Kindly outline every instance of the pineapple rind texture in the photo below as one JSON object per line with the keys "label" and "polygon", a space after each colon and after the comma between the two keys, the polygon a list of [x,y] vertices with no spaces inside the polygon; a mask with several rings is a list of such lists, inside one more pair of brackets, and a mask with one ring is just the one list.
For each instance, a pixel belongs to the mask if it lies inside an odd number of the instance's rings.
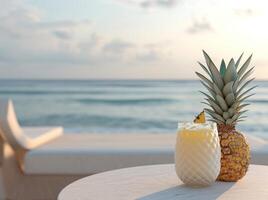
{"label": "pineapple rind texture", "polygon": [[249,146],[246,141],[245,137],[240,133],[235,130],[234,130],[230,132],[225,131],[221,132],[221,130],[219,133],[221,149],[221,166],[220,175],[218,176],[218,180],[223,181],[233,182],[238,180],[245,176],[246,173],[248,169],[250,158],[250,151]]}

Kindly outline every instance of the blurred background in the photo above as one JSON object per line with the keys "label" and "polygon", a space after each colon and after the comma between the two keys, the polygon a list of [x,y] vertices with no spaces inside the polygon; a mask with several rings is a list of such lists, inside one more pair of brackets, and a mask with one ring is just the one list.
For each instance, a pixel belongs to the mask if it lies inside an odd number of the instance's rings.
{"label": "blurred background", "polygon": [[249,100],[251,104],[247,120],[239,125],[242,131],[268,138],[265,134],[268,130],[268,67],[268,50],[267,5],[266,1],[255,1],[251,0],[237,1],[228,0],[224,1],[208,0],[199,1],[189,0],[56,0],[0,0],[0,98],[13,98],[22,125],[62,125],[68,133],[165,133],[176,133],[177,121],[191,121],[203,108],[201,102],[203,97],[197,90],[203,90],[195,75],[194,71],[202,71],[196,61],[204,62],[201,49],[206,50],[218,66],[222,57],[228,61],[233,57],[237,59],[244,51],[244,60],[253,52],[252,65],[256,66],[254,75],[257,79],[256,83],[259,87],[255,90],[257,94]]}

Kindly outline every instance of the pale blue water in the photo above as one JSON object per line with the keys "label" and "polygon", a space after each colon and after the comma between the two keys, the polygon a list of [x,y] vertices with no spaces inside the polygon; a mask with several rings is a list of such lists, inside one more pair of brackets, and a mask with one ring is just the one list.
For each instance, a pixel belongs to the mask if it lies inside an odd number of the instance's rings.
{"label": "pale blue water", "polygon": [[[201,103],[203,96],[197,91],[203,89],[201,85],[198,81],[103,81],[38,81],[0,80],[0,98],[13,98],[20,123],[25,126],[39,126],[44,125],[51,126],[60,125],[64,127],[66,132],[91,133],[176,133],[177,121],[191,121],[198,112],[202,110],[203,106]],[[260,86],[254,91],[257,93],[249,102],[253,104],[249,107],[248,119],[237,128],[247,133],[262,136],[268,138],[268,82],[258,81],[255,83]]]}

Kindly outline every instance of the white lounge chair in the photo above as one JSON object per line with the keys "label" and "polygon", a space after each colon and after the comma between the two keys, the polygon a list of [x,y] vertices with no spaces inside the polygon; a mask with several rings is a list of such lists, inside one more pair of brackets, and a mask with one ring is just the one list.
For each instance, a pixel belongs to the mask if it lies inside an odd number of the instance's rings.
{"label": "white lounge chair", "polygon": [[[173,153],[176,134],[85,134],[73,135],[63,134],[62,128],[21,128],[17,121],[12,102],[9,100],[0,100],[0,124],[2,140],[1,139],[2,151],[1,167],[2,169],[2,181],[0,184],[0,195],[2,190],[9,199],[55,199],[62,188],[75,180],[98,172],[132,166],[171,163],[173,162]],[[250,143],[253,148],[252,161],[256,164],[268,164],[268,145],[267,141],[259,138],[252,137],[248,137]]]}
{"label": "white lounge chair", "polygon": [[[45,179],[41,176],[36,176],[32,177],[23,175],[24,167],[24,161],[25,154],[29,151],[39,146],[59,137],[63,134],[63,129],[60,127],[41,127],[37,128],[33,127],[28,127],[22,128],[19,126],[13,106],[12,101],[8,100],[0,100],[0,138],[1,143],[0,147],[1,157],[1,177],[0,177],[2,185],[0,196],[0,199],[4,199],[4,194],[6,199],[28,199],[29,191],[42,194],[41,190],[45,189],[46,181],[50,181],[51,177],[44,177]],[[37,184],[37,187],[34,186]]]}
{"label": "white lounge chair", "polygon": [[1,163],[3,190],[8,198],[13,199],[55,199],[62,188],[77,179],[100,172],[119,168],[150,164],[160,164],[173,162],[173,155],[172,151],[174,144],[174,135],[133,134],[129,135],[125,134],[101,135],[96,134],[64,135],[61,127],[50,128],[44,127],[37,128],[31,127],[25,128],[21,128],[17,120],[12,101],[10,100],[0,100],[0,121],[1,149],[2,155]]}

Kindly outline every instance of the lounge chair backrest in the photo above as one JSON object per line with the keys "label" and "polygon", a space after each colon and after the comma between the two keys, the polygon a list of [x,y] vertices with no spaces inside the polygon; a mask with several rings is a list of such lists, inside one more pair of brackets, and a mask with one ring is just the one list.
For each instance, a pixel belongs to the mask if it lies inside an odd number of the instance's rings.
{"label": "lounge chair backrest", "polygon": [[14,150],[27,150],[28,139],[23,133],[23,131],[20,126],[18,122],[12,101],[8,99],[1,99],[0,102],[0,132],[3,138],[11,145]]}

